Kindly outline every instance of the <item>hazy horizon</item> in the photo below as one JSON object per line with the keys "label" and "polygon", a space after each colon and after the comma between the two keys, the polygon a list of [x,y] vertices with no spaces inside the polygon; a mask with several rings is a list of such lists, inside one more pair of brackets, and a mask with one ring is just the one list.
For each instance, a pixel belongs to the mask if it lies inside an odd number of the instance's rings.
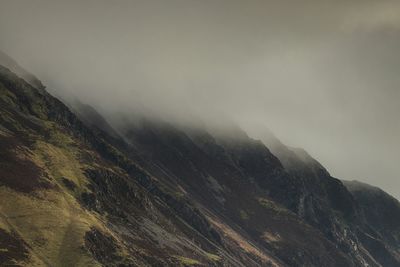
{"label": "hazy horizon", "polygon": [[196,114],[205,120],[213,120],[216,114],[223,114],[235,121],[252,136],[265,129],[269,129],[287,145],[303,148],[324,165],[334,177],[347,180],[357,180],[378,186],[400,200],[400,140],[400,77],[398,73],[400,68],[400,1],[272,1],[202,0],[82,1],[5,1],[0,2],[0,49],[41,80],[51,93],[63,97],[78,97],[82,102],[92,105],[105,114],[147,112],[178,121],[189,120],[188,114]]}

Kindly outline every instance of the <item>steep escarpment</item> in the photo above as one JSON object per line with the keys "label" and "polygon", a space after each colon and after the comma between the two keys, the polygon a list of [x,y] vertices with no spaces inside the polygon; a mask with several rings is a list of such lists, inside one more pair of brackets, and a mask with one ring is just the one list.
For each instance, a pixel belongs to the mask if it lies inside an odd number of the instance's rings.
{"label": "steep escarpment", "polygon": [[123,127],[115,129],[92,107],[82,104],[72,112],[68,107],[41,88],[37,88],[5,67],[0,68],[0,264],[27,266],[399,266],[399,221],[389,216],[389,210],[398,209],[398,202],[383,193],[376,193],[368,187],[361,190],[332,177],[320,164],[303,151],[286,147],[277,140],[273,145],[266,140],[257,141],[238,128],[224,135],[202,128],[185,128],[165,122],[146,120],[124,123]]}
{"label": "steep escarpment", "polygon": [[340,248],[371,265],[398,266],[399,262],[399,248],[398,237],[399,220],[396,220],[396,216],[389,216],[392,211],[394,215],[399,213],[398,201],[388,195],[381,190],[359,182],[341,181],[332,177],[320,163],[311,157],[308,153],[301,149],[287,147],[271,134],[266,131],[263,136],[264,141],[281,161],[287,170],[293,174],[298,179],[303,181],[303,195],[301,199],[301,209],[297,213],[308,222],[321,230],[331,240],[338,244]]}
{"label": "steep escarpment", "polygon": [[[173,184],[178,184],[198,200],[204,207],[212,207],[232,223],[237,225],[258,242],[260,242],[260,236],[272,236],[262,234],[273,220],[269,217],[264,219],[265,211],[256,210],[258,203],[266,207],[270,203],[276,209],[282,208],[286,213],[295,215],[318,231],[344,254],[350,256],[352,264],[359,266],[367,265],[372,266],[387,265],[388,260],[376,256],[373,248],[365,240],[365,235],[377,235],[367,224],[358,202],[340,180],[331,176],[322,165],[302,150],[287,147],[276,139],[273,144],[269,138],[263,140],[269,149],[261,142],[252,139],[239,129],[231,135],[213,135],[203,129],[183,130],[168,124],[154,123],[144,120],[141,125],[137,123],[126,129],[125,138],[139,151],[146,151],[141,155],[154,165],[145,167],[160,177],[164,177]],[[296,236],[295,232],[286,237],[290,245],[285,248],[285,256],[290,255],[289,250],[298,251],[302,249],[293,245],[305,235]],[[396,246],[383,248],[388,258],[396,258]],[[297,258],[287,264],[299,264],[308,254],[304,250],[302,258]],[[313,264],[305,261],[301,264]],[[305,249],[311,249],[311,244]],[[324,252],[318,251],[319,256]],[[330,257],[324,254],[325,259]]]}
{"label": "steep escarpment", "polygon": [[[7,245],[11,237],[25,249],[19,249],[21,255],[12,259],[17,264],[31,266],[93,266],[101,264],[108,266],[115,266],[123,264],[131,266],[175,266],[187,262],[207,264],[211,266],[234,262],[236,257],[224,249],[222,241],[205,217],[187,200],[178,198],[170,192],[159,187],[155,179],[148,174],[101,137],[87,127],[61,102],[44,92],[37,90],[5,68],[1,68],[0,82],[1,98],[1,168],[0,185],[1,209],[0,226],[5,235],[0,241],[2,258],[8,262],[10,257],[19,252],[10,250]],[[105,259],[99,258],[108,247],[113,247],[110,258]],[[108,245],[102,243],[105,239],[110,241]]]}
{"label": "steep escarpment", "polygon": [[[338,191],[351,199],[350,195],[339,181],[328,176],[324,185],[308,183],[285,168],[262,142],[251,139],[241,131],[232,136],[213,135],[201,129],[181,130],[169,124],[152,123],[144,120],[141,126],[137,124],[127,128],[125,135],[128,142],[139,151],[146,151],[141,156],[147,158],[146,162],[150,162],[145,168],[159,177],[164,177],[171,184],[178,184],[204,207],[224,216],[224,221],[244,231],[252,241],[279,255],[290,265],[334,265],[342,259],[341,265],[360,265],[365,260],[374,263],[367,253],[351,250],[357,241],[355,237],[345,237],[346,228],[338,230],[342,226],[333,210],[334,205],[341,206],[333,198]],[[308,224],[312,225],[313,221],[301,220],[302,201],[306,190],[318,192],[319,199],[314,199],[313,214],[318,221],[313,226],[321,226],[326,222],[326,227],[307,228]],[[349,211],[345,209],[339,216],[346,216]],[[336,251],[334,255],[329,255],[328,250]],[[345,254],[355,253],[350,259]],[[333,246],[343,246],[339,251]],[[316,177],[306,177],[311,180]],[[353,201],[348,204],[354,205]],[[324,191],[320,193],[321,187]]]}
{"label": "steep escarpment", "polygon": [[399,223],[400,219],[400,202],[380,189],[357,181],[343,181],[343,183],[351,193],[358,204],[361,212],[363,216],[365,225],[363,229],[365,231],[359,231],[360,240],[362,241],[374,257],[384,266],[398,266],[400,257],[399,251],[400,245],[400,227]]}

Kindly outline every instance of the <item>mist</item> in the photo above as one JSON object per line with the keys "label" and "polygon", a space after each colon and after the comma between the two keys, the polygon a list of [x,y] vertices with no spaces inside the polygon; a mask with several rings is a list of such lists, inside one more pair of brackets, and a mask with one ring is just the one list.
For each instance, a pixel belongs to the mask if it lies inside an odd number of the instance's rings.
{"label": "mist", "polygon": [[212,121],[221,114],[235,121],[252,136],[257,137],[265,129],[269,129],[287,145],[303,148],[319,161],[336,177],[351,180],[355,179],[376,185],[400,199],[400,140],[400,52],[400,1],[296,1],[218,0],[66,1],[34,1],[4,0],[0,4],[0,49],[38,77],[46,86],[49,92],[62,98],[77,97],[82,103],[88,103],[110,118],[116,113],[130,115],[140,113],[184,123],[190,122],[193,114],[206,121]]}

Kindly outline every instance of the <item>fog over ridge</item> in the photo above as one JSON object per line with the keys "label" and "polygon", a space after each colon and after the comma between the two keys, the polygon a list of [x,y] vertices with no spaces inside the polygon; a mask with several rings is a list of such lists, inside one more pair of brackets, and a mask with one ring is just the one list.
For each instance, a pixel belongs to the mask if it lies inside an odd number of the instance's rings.
{"label": "fog over ridge", "polygon": [[191,121],[189,114],[196,114],[204,120],[213,120],[215,115],[220,113],[228,116],[254,137],[265,128],[271,129],[285,144],[303,148],[320,161],[335,176],[345,179],[356,179],[376,185],[400,198],[400,168],[397,163],[400,158],[400,74],[400,1],[293,1],[183,0],[87,1],[6,1],[0,2],[0,48],[43,81],[50,92],[63,98],[78,97],[81,102],[90,104],[110,118],[117,112],[128,114],[142,112],[178,121]]}

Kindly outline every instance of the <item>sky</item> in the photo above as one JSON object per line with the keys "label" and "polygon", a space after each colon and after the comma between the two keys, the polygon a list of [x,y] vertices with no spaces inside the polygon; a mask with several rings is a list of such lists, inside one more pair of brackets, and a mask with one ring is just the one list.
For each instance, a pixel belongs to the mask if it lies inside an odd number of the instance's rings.
{"label": "sky", "polygon": [[255,136],[264,129],[269,129],[287,145],[303,148],[318,160],[336,177],[348,180],[360,180],[380,187],[400,200],[400,1],[350,0],[267,1],[262,0],[156,0],[78,1],[2,0],[0,4],[0,49],[41,79],[51,93],[61,97],[74,96],[107,114],[144,112],[174,120],[188,121],[186,114],[193,113],[205,120],[213,120],[218,113],[229,116],[251,135]]}

